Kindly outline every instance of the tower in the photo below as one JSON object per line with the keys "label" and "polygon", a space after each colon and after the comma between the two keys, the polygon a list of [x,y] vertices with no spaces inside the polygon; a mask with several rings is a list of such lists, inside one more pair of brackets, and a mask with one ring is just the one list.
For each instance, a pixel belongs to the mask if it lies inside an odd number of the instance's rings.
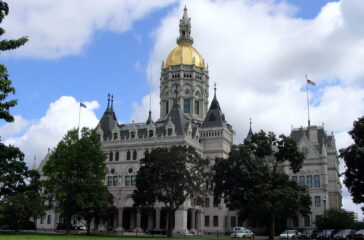
{"label": "tower", "polygon": [[186,7],[185,7],[182,19],[180,19],[179,30],[179,36],[177,39],[178,46],[171,51],[166,59],[162,64],[161,68],[160,89],[160,119],[164,121],[176,100],[181,108],[185,116],[195,123],[202,123],[206,115],[208,106],[209,80],[208,70],[205,65],[205,61],[201,55],[196,49],[192,47],[193,41],[191,34],[191,20],[188,16]]}

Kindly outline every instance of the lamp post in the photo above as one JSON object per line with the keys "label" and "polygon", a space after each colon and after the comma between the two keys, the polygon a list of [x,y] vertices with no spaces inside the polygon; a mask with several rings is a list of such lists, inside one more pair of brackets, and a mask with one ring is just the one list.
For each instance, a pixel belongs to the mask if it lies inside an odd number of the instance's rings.
{"label": "lamp post", "polygon": [[323,199],[324,209],[324,238],[327,238],[326,233],[326,198]]}

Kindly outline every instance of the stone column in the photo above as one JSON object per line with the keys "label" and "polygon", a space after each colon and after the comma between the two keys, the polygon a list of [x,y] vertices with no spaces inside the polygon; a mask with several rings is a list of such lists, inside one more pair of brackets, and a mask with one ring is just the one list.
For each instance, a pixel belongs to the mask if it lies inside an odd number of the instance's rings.
{"label": "stone column", "polygon": [[176,235],[185,235],[188,233],[187,226],[187,210],[185,209],[178,209],[175,213],[175,229],[174,227],[173,233]]}
{"label": "stone column", "polygon": [[118,220],[117,223],[118,221],[117,229],[116,227],[115,231],[120,232],[124,231],[123,226],[123,214],[124,208],[119,208],[118,211]]}
{"label": "stone column", "polygon": [[155,209],[156,213],[156,215],[155,222],[156,220],[155,228],[157,229],[161,229],[160,225],[161,215],[161,207],[160,209],[159,207]]}
{"label": "stone column", "polygon": [[149,209],[148,212],[148,220],[147,229],[148,231],[153,230],[153,224],[154,222],[153,213],[152,209]]}
{"label": "stone column", "polygon": [[141,213],[139,209],[137,209],[136,218],[136,227],[134,231],[138,232],[142,232],[141,225]]}
{"label": "stone column", "polygon": [[195,209],[191,209],[191,232],[195,232],[196,228],[196,224],[195,211],[196,213]]}

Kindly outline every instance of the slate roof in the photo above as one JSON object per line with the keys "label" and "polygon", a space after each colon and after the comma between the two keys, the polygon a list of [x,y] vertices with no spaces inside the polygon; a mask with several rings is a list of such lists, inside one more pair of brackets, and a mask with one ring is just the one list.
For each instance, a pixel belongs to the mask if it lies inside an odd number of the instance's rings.
{"label": "slate roof", "polygon": [[219,103],[216,96],[216,91],[215,94],[208,111],[202,124],[202,128],[207,128],[224,127],[232,130],[231,125],[227,124],[225,117],[221,110]]}
{"label": "slate roof", "polygon": [[[324,128],[313,126],[310,127],[316,128],[318,139],[318,144],[314,144],[314,148],[315,147],[317,151],[321,153],[323,143],[324,144],[325,144],[329,147],[331,147],[332,143],[331,145],[333,139],[332,136],[328,136],[324,130]],[[299,142],[304,136],[308,136],[309,131],[308,128],[306,128],[300,127],[302,128],[294,129],[292,130],[290,136],[297,142]]]}

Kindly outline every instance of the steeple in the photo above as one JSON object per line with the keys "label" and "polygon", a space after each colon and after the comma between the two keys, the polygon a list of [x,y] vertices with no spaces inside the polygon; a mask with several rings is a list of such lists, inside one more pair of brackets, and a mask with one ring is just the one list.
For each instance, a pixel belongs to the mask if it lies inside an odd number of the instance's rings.
{"label": "steeple", "polygon": [[250,127],[248,134],[246,138],[246,140],[250,141],[253,134],[251,124],[252,126],[252,120],[250,117],[249,121]]}
{"label": "steeple", "polygon": [[214,97],[211,103],[210,108],[211,109],[217,109],[221,111],[221,109],[218,101],[216,95],[216,82],[214,85]]}
{"label": "steeple", "polygon": [[183,44],[192,45],[193,43],[193,38],[190,36],[191,32],[191,20],[188,16],[187,11],[187,9],[185,5],[183,16],[182,19],[180,19],[179,29],[180,35],[177,39],[177,44]]}
{"label": "steeple", "polygon": [[[104,113],[99,123],[104,135],[103,135],[105,140],[107,139],[111,139],[111,133],[114,126],[118,124],[117,121],[115,113],[113,109],[113,104],[114,98],[113,100],[113,95],[108,94],[108,103],[107,108]],[[111,106],[110,104],[111,101]]]}
{"label": "steeple", "polygon": [[149,124],[152,122],[151,111],[150,109],[149,114],[149,115],[146,123]]}

